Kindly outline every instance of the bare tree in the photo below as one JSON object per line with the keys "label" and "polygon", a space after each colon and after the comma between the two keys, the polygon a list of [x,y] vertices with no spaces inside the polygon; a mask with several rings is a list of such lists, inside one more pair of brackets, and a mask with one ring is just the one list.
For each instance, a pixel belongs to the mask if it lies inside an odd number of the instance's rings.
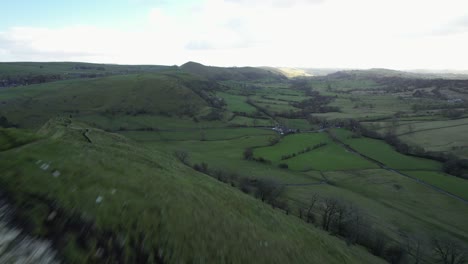
{"label": "bare tree", "polygon": [[406,250],[408,256],[412,259],[414,264],[419,264],[423,262],[423,257],[425,253],[426,247],[426,241],[425,237],[421,234],[407,234],[401,239],[404,241],[405,247],[405,252]]}
{"label": "bare tree", "polygon": [[461,243],[455,240],[448,238],[436,238],[432,240],[434,254],[436,259],[439,263],[448,264],[463,264],[467,262],[466,254],[466,250],[463,248]]}
{"label": "bare tree", "polygon": [[314,205],[315,205],[319,198],[320,197],[316,194],[313,194],[310,200],[309,205],[307,209],[306,218],[306,220],[308,223],[316,221],[312,210],[314,209]]}
{"label": "bare tree", "polygon": [[336,233],[339,235],[345,236],[346,230],[346,225],[349,219],[351,206],[349,206],[343,201],[339,201],[337,202],[336,211],[336,215],[334,221]]}
{"label": "bare tree", "polygon": [[336,199],[332,198],[326,198],[323,203],[322,208],[322,228],[327,231],[331,230],[330,229],[331,224],[333,221],[335,219],[338,207],[338,202]]}

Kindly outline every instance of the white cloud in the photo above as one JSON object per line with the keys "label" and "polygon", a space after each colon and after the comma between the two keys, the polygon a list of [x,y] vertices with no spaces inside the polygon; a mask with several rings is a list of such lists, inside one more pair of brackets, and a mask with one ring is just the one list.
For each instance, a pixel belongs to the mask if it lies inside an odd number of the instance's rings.
{"label": "white cloud", "polygon": [[266,1],[260,0],[206,0],[200,4],[184,6],[175,11],[165,7],[148,10],[148,26],[128,32],[117,28],[101,28],[89,26],[68,26],[54,29],[30,27],[12,28],[0,33],[0,60],[77,60],[99,62],[126,63],[179,64],[192,60],[212,65],[256,65],[322,67],[382,67],[403,69],[408,68],[453,68],[468,69],[468,53],[464,52],[468,44],[468,26],[466,22],[468,3],[463,0],[383,0],[379,1],[371,0],[295,0],[291,1],[281,0]]}

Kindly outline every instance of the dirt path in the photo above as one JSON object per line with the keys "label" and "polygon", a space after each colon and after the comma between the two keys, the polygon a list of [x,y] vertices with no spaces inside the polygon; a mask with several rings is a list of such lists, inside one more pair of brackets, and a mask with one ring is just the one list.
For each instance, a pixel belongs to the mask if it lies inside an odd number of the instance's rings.
{"label": "dirt path", "polygon": [[347,150],[355,154],[360,156],[365,159],[377,165],[381,168],[394,173],[408,178],[411,179],[416,182],[445,195],[458,200],[466,204],[468,204],[468,200],[456,195],[449,192],[438,187],[421,180],[417,178],[404,173],[396,169],[387,166],[383,163],[376,160],[359,152],[335,137],[331,136],[328,131],[327,132],[334,142],[335,142],[343,147]]}

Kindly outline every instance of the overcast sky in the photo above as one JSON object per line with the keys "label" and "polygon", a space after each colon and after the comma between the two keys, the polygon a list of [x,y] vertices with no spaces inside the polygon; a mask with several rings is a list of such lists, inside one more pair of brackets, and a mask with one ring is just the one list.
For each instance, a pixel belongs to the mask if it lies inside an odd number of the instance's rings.
{"label": "overcast sky", "polygon": [[179,65],[189,61],[196,61],[207,65],[236,66],[340,67],[351,68],[436,69],[468,69],[468,0],[234,0],[86,0],[76,1],[46,0],[0,0],[0,61],[78,61],[129,64],[148,64]]}

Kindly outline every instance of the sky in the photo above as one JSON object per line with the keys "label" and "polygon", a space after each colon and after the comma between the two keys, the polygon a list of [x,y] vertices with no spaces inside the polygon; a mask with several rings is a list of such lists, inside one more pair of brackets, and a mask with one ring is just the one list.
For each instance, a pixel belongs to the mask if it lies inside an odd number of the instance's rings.
{"label": "sky", "polygon": [[0,61],[74,61],[127,64],[180,65],[188,61],[196,61],[207,65],[228,66],[262,66],[328,68],[447,69],[468,70],[468,1],[464,0],[237,0],[87,0],[76,1],[56,0],[0,0]]}

